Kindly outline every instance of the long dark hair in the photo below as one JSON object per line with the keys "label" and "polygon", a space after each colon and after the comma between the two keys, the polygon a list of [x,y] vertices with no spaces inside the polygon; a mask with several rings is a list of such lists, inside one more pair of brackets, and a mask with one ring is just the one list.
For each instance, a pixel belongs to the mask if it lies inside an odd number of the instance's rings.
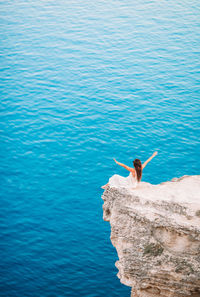
{"label": "long dark hair", "polygon": [[141,180],[142,176],[142,164],[140,160],[141,159],[135,159],[133,162],[133,164],[135,168],[138,182]]}

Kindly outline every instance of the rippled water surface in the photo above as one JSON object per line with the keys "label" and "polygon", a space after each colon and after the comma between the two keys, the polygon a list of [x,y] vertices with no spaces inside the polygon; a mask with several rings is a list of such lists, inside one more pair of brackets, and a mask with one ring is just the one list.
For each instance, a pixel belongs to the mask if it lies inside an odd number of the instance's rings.
{"label": "rippled water surface", "polygon": [[144,170],[143,180],[156,184],[183,175],[199,174],[200,160],[200,149],[199,138],[200,134],[199,39],[200,29],[199,16],[200,2],[179,0],[171,1],[129,0],[91,1],[69,0],[46,1],[15,1],[1,1],[1,83],[1,192],[0,225],[1,232],[0,295],[8,297],[73,296],[102,297],[129,296],[131,289],[121,284],[116,275],[117,271],[114,264],[117,259],[117,254],[110,241],[110,224],[103,221],[102,214],[101,185],[106,183],[109,177],[115,173],[127,176],[125,169],[117,167],[112,158],[131,166],[134,158],[140,158],[144,162],[156,149],[159,153]]}

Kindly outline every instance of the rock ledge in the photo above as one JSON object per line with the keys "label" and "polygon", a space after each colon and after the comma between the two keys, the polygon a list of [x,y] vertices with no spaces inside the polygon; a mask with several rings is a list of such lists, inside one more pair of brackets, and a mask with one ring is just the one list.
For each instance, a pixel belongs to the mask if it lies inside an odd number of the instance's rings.
{"label": "rock ledge", "polygon": [[120,189],[108,187],[103,193],[102,198],[104,200],[103,209],[103,217],[105,221],[109,221],[111,226],[111,242],[117,251],[119,259],[115,264],[119,271],[118,276],[121,282],[126,285],[132,287],[131,297],[151,297],[155,296],[162,297],[182,297],[191,296],[200,297],[200,175],[190,176],[184,176],[180,178],[175,178],[170,181],[162,183],[158,185],[152,185],[145,182],[141,182],[140,187],[133,190]]}

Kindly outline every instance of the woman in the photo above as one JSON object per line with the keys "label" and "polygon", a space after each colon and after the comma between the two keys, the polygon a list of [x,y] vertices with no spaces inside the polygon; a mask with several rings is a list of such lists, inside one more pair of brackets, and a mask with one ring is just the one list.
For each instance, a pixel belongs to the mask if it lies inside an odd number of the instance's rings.
{"label": "woman", "polygon": [[133,162],[134,168],[127,166],[119,162],[114,159],[115,162],[126,169],[130,172],[129,176],[127,177],[126,178],[116,174],[111,177],[106,185],[102,186],[103,189],[105,189],[108,185],[112,187],[119,187],[132,188],[136,188],[139,183],[140,183],[142,176],[142,172],[145,167],[152,159],[154,157],[157,155],[157,152],[154,152],[152,156],[146,161],[145,161],[143,165],[139,159],[135,159]]}

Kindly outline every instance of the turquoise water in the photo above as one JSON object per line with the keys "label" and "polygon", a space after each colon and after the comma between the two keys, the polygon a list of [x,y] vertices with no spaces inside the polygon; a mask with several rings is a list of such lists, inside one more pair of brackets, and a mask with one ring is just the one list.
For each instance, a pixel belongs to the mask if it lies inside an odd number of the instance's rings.
{"label": "turquoise water", "polygon": [[117,259],[117,254],[110,241],[110,224],[103,221],[101,186],[115,173],[125,176],[129,173],[114,163],[113,157],[131,167],[133,158],[139,158],[144,162],[156,149],[159,153],[144,170],[143,180],[155,184],[184,175],[199,174],[200,160],[199,127],[200,111],[199,63],[200,30],[199,13],[200,5],[199,1],[129,1],[79,1],[27,1],[16,0],[1,2],[1,137],[1,192],[0,225],[1,232],[0,295],[8,297],[13,296],[44,296],[75,296],[100,297],[129,296],[130,288],[122,285],[116,276],[117,270],[114,264]]}

